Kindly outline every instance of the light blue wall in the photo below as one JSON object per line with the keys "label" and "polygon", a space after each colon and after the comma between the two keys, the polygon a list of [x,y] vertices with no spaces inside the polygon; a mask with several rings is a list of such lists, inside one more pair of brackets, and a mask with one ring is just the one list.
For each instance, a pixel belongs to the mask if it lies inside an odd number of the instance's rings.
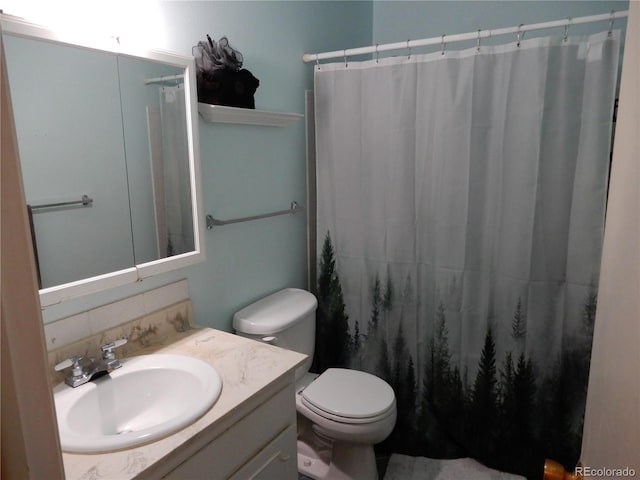
{"label": "light blue wall", "polygon": [[[304,52],[331,50],[370,43],[372,31],[372,4],[368,2],[257,1],[195,2],[176,1],[159,3],[165,41],[159,47],[190,55],[192,47],[208,33],[214,40],[226,35],[233,46],[243,53],[245,65],[261,81],[256,96],[256,108],[304,113],[304,91],[313,88],[313,67],[301,61]],[[259,297],[285,287],[306,287],[306,220],[304,215],[287,216],[217,228],[206,232],[206,263],[149,279],[140,284],[118,288],[48,308],[44,313],[45,323],[104,304],[183,278],[188,278],[196,321],[203,325],[230,330],[232,313]],[[306,202],[305,137],[304,120],[285,128],[211,124],[199,120],[204,211],[222,219],[288,208],[290,201]]]}

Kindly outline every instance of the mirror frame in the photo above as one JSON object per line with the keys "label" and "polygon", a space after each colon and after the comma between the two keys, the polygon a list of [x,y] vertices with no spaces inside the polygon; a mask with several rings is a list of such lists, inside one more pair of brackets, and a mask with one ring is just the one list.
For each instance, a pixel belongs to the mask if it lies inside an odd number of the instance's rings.
{"label": "mirror frame", "polygon": [[20,18],[0,13],[1,31],[5,34],[87,49],[107,52],[123,56],[145,59],[184,69],[184,85],[186,98],[190,100],[186,105],[187,139],[189,150],[189,158],[194,237],[194,250],[189,252],[144,263],[124,269],[39,290],[41,307],[58,304],[74,298],[107,290],[116,287],[139,282],[149,277],[179,269],[205,261],[204,220],[201,188],[197,98],[194,57],[160,50],[132,46],[123,46],[118,38],[81,38],[68,32],[56,31],[50,28],[34,24]]}

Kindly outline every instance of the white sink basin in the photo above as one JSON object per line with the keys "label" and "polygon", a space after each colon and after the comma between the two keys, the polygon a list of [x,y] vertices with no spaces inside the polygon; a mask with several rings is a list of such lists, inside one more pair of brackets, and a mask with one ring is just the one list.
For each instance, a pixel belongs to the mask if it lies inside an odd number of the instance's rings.
{"label": "white sink basin", "polygon": [[69,452],[104,452],[128,448],[155,440],[173,433],[192,423],[210,409],[220,395],[222,384],[221,378],[215,368],[203,361],[186,356],[163,354],[151,354],[121,360],[122,367],[105,376],[75,388],[62,383],[54,388],[54,397],[62,450]]}

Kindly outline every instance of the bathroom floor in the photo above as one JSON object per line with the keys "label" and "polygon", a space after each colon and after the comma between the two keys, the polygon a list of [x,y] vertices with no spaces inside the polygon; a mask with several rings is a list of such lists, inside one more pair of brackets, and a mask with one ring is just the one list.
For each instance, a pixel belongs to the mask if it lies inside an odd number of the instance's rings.
{"label": "bathroom floor", "polygon": [[[378,477],[380,480],[384,478],[386,471],[387,466],[391,455],[385,454],[379,454],[376,456],[376,460],[378,471]],[[314,480],[300,473],[299,473],[298,480]]]}

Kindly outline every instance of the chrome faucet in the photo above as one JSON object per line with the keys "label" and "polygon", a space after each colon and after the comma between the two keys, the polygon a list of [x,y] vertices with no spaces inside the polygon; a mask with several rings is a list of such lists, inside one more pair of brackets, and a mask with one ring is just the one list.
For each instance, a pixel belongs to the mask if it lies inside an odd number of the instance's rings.
{"label": "chrome faucet", "polygon": [[123,338],[105,344],[100,347],[102,353],[102,357],[101,361],[97,362],[91,357],[89,365],[84,365],[82,361],[85,357],[82,355],[76,355],[54,366],[54,370],[58,371],[70,369],[65,378],[65,383],[74,388],[84,384],[92,380],[109,373],[123,365],[120,362],[115,356],[113,349],[121,346],[127,343],[127,339]]}

